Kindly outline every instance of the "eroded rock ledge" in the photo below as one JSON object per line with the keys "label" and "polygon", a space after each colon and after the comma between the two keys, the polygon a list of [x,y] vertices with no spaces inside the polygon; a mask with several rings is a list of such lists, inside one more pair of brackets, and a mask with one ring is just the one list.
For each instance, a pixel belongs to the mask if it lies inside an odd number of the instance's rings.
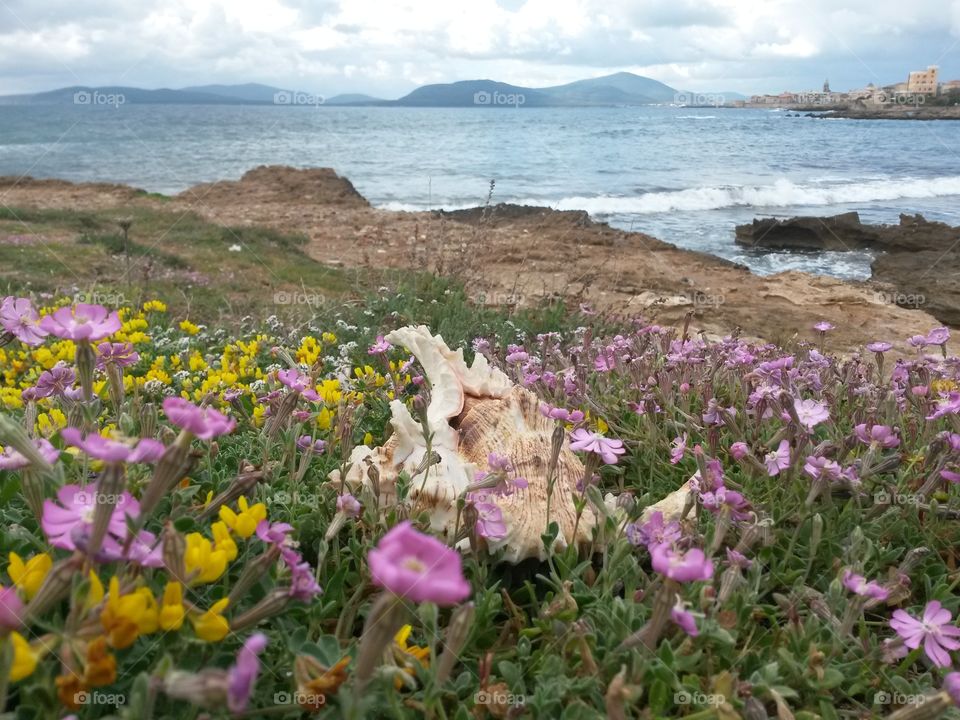
{"label": "eroded rock ledge", "polygon": [[876,255],[871,265],[872,278],[880,293],[902,307],[924,309],[943,323],[953,326],[960,325],[960,228],[945,223],[927,220],[920,215],[901,215],[899,225],[863,224],[856,212],[828,217],[803,216],[786,219],[755,219],[752,223],[738,226],[736,232],[736,243],[747,247],[774,250],[840,251],[865,250],[875,251]]}

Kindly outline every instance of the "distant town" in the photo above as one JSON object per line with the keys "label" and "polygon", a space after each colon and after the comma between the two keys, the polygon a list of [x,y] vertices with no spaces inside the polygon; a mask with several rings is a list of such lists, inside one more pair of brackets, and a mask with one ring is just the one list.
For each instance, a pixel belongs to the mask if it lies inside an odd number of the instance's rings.
{"label": "distant town", "polygon": [[843,92],[831,91],[828,79],[820,91],[786,92],[775,95],[754,95],[747,100],[731,102],[731,105],[739,107],[765,107],[802,108],[823,106],[852,108],[856,107],[880,109],[890,107],[918,107],[926,105],[948,106],[960,104],[960,80],[940,81],[938,66],[932,65],[923,70],[909,72],[906,81],[886,86],[877,86],[871,83],[862,88]]}

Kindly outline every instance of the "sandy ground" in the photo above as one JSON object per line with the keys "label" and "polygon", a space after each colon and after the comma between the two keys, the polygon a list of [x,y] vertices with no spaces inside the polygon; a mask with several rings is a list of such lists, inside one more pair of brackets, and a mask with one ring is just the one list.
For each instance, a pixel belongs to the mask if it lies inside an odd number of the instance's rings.
{"label": "sandy ground", "polygon": [[247,172],[241,180],[198,185],[167,201],[126,186],[0,177],[0,206],[87,209],[121,208],[132,205],[155,205],[174,212],[193,211],[211,221],[231,226],[263,225],[308,236],[308,252],[321,263],[341,267],[427,268],[463,279],[474,294],[492,304],[530,304],[543,297],[557,297],[601,311],[640,314],[662,324],[681,325],[691,313],[691,328],[719,337],[739,328],[745,335],[772,341],[817,337],[811,325],[825,319],[837,327],[831,334],[831,348],[849,351],[878,338],[898,342],[940,324],[929,314],[888,304],[871,283],[851,283],[794,272],[759,278],[740,266],[703,254],[683,250],[641,233],[621,231],[590,220],[585,213],[503,206],[450,213],[375,210],[348,182],[329,169],[298,170],[286,167],[261,167]]}

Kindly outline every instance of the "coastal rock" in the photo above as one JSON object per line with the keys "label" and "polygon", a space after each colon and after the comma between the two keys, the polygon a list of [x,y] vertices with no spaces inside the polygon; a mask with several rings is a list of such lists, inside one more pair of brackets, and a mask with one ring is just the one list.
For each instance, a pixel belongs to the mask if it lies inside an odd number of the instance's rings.
{"label": "coastal rock", "polygon": [[[824,319],[837,327],[830,335],[831,349],[838,353],[854,352],[877,338],[907,338],[943,323],[906,302],[902,308],[883,299],[877,286],[794,272],[758,277],[744,267],[708,254],[682,249],[640,232],[617,229],[601,221],[584,222],[582,214],[542,208],[513,209],[498,214],[493,222],[480,222],[484,209],[454,216],[429,212],[399,212],[371,207],[345,180],[329,169],[268,168],[247,174],[246,180],[200,185],[171,199],[126,188],[115,192],[101,185],[52,181],[14,182],[2,189],[6,206],[13,208],[113,208],[126,215],[133,206],[195,214],[229,228],[255,226],[301,235],[309,240],[304,250],[315,260],[346,273],[360,271],[374,284],[385,270],[432,272],[460,279],[478,303],[515,307],[532,306],[544,300],[561,301],[590,313],[642,315],[646,320],[722,337],[737,329],[746,337],[771,341],[812,337],[811,323]],[[266,272],[261,280],[268,289],[274,279]],[[6,231],[27,234],[20,225]]]}
{"label": "coastal rock", "polygon": [[757,219],[750,224],[737,226],[737,244],[774,250],[848,251],[858,249],[868,249],[877,252],[871,267],[877,297],[880,301],[912,309],[923,309],[945,324],[960,326],[960,229],[941,222],[929,221],[919,215],[902,214],[897,225],[871,225],[862,223],[856,212],[830,217],[797,217],[783,220],[773,219]]}
{"label": "coastal rock", "polygon": [[877,242],[879,233],[877,229],[861,223],[858,213],[852,212],[829,217],[803,216],[786,219],[769,218],[755,219],[750,224],[738,225],[736,229],[736,243],[748,247],[761,247],[773,250],[802,250],[815,251],[832,250],[841,251],[874,247]]}
{"label": "coastal rock", "polygon": [[486,224],[497,226],[523,221],[542,221],[549,218],[553,222],[560,222],[576,227],[589,227],[597,225],[585,211],[560,211],[548,207],[521,205],[510,203],[501,203],[494,205],[449,211],[439,210],[433,214],[438,218],[444,218],[471,225]]}
{"label": "coastal rock", "polygon": [[355,208],[368,207],[369,203],[355,188],[349,180],[340,176],[331,168],[313,168],[301,169],[284,166],[259,166],[243,174],[239,181],[223,181],[195,186],[177,196],[182,199],[210,204],[254,202],[258,203],[286,201],[293,197],[299,198],[303,204],[320,204]]}
{"label": "coastal rock", "polygon": [[945,251],[960,237],[960,229],[940,222],[926,220],[922,215],[901,214],[898,225],[864,224],[856,211],[833,216],[800,216],[786,219],[768,218],[755,219],[751,224],[738,225],[736,229],[736,243],[746,247],[776,250],[843,251],[866,249],[890,252]]}

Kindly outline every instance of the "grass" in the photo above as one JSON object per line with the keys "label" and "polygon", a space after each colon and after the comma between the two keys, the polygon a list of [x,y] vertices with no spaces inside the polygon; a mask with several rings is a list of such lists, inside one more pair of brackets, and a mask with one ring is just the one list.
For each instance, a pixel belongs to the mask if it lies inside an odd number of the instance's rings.
{"label": "grass", "polygon": [[[179,311],[188,309],[197,318],[211,321],[244,314],[273,305],[276,313],[307,318],[312,313],[314,305],[276,302],[298,294],[316,298],[342,299],[360,294],[377,281],[376,275],[354,273],[322,265],[305,254],[306,237],[258,227],[230,228],[207,222],[193,213],[176,213],[160,209],[132,207],[119,211],[79,211],[0,207],[0,290],[8,294],[28,291],[73,295],[79,290],[89,295],[106,294],[119,296],[135,304],[151,297],[163,300]],[[3,244],[3,236],[26,236],[27,244]],[[130,221],[128,240],[125,244],[119,222]]]}
{"label": "grass", "polygon": [[[264,472],[264,480],[243,490],[276,522],[290,523],[298,552],[324,593],[289,605],[216,641],[203,638],[191,620],[168,634],[145,630],[129,648],[107,643],[118,673],[98,689],[123,695],[122,718],[228,716],[215,682],[255,630],[270,641],[246,717],[301,717],[283,697],[323,686],[323,718],[489,718],[794,718],[802,720],[960,716],[939,693],[957,657],[944,664],[899,644],[891,620],[898,609],[918,618],[930,602],[941,602],[955,627],[960,607],[957,558],[960,451],[960,362],[948,357],[943,332],[922,328],[932,344],[922,353],[891,337],[909,356],[890,377],[871,352],[847,359],[830,354],[829,336],[792,339],[790,347],[702,340],[634,318],[587,316],[558,302],[518,311],[477,305],[458,283],[424,274],[389,272],[363,277],[321,266],[304,254],[305,239],[256,228],[225,230],[188,215],[135,209],[130,237],[131,260],[166,267],[135,286],[118,279],[117,217],[109,213],[34,213],[33,226],[46,228],[87,284],[169,301],[168,315],[143,314],[148,326],[137,361],[124,369],[131,386],[120,403],[104,388],[94,404],[53,397],[24,408],[20,393],[57,360],[50,351],[9,346],[0,355],[1,443],[10,443],[9,420],[63,448],[54,410],[94,427],[159,438],[169,447],[178,430],[160,407],[169,394],[210,405],[237,418],[237,429],[210,442],[193,441],[193,466],[164,495],[147,529],[213,535],[203,502],[238,485],[238,469],[249,463]],[[391,626],[370,683],[360,687],[360,656],[380,588],[372,577],[369,555],[388,529],[404,518],[430,534],[429,514],[414,500],[423,470],[401,475],[388,505],[373,497],[374,479],[356,492],[364,507],[357,519],[337,515],[338,488],[327,481],[331,472],[346,470],[353,447],[389,441],[394,400],[413,412],[438,389],[404,347],[373,355],[367,348],[392,329],[421,323],[472,358],[476,350],[551,407],[585,412],[582,427],[624,447],[615,464],[577,453],[589,465],[572,502],[599,527],[587,545],[554,548],[555,521],[541,530],[548,560],[504,563],[466,513],[461,518],[473,535],[460,550],[474,615],[461,636],[455,631],[459,610],[421,602],[406,603],[407,641],[394,640]],[[56,689],[63,643],[80,648],[103,631],[103,622],[86,607],[87,581],[77,572],[72,589],[28,631],[58,648],[30,676],[10,686],[8,697],[19,718],[61,717],[67,710]],[[232,623],[290,581],[282,563],[261,565],[263,541],[233,533],[238,552],[221,577],[184,589],[194,607],[206,611],[256,567],[255,581],[226,613]],[[690,560],[701,549],[711,562],[709,574],[679,579],[640,530],[651,531],[641,511],[694,477],[700,481],[670,551]],[[0,471],[0,546],[25,556],[47,551],[63,563],[71,554],[52,548],[19,490],[32,476]],[[0,272],[7,283],[63,289],[59,256],[38,245],[0,245]],[[168,578],[165,570],[97,560],[92,566],[104,582],[114,575],[161,598]],[[64,453],[43,486],[48,499],[62,483],[87,483],[106,475],[79,454]],[[290,392],[276,376],[289,356],[324,394],[316,401],[293,398],[300,415],[282,416]],[[130,465],[123,481],[139,497],[157,474],[147,465]],[[544,442],[534,448],[529,481],[544,481],[552,449]],[[857,595],[848,571],[875,583],[886,595],[877,603]],[[440,676],[440,657],[449,644],[463,643],[452,674]],[[112,716],[115,707],[93,704],[76,709],[81,720]],[[323,453],[307,456],[296,444],[304,434],[327,443]],[[765,462],[784,442],[790,458],[773,476]],[[183,698],[202,672],[212,695]],[[883,446],[865,433],[886,427],[897,442]],[[178,327],[185,317],[208,324],[193,336]],[[347,670],[339,680],[322,672],[346,658]],[[802,402],[812,403],[820,419],[801,420]],[[668,606],[697,630],[656,611]],[[183,283],[190,273],[202,273],[206,282]],[[2,220],[0,238],[18,224]],[[265,423],[284,416],[275,434]]]}

